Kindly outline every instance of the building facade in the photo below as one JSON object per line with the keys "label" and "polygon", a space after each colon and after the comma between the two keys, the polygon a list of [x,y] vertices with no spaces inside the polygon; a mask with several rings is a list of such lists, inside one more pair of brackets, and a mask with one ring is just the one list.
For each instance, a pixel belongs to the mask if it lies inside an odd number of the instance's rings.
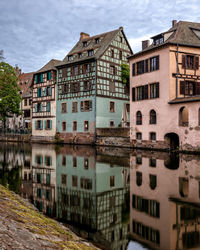
{"label": "building facade", "polygon": [[[126,57],[133,53],[129,45],[122,28],[113,31],[91,37],[85,33],[81,33],[80,39],[74,47],[57,67],[58,71],[57,98],[57,128],[60,139],[65,142],[78,143],[93,143],[95,140],[96,128],[109,127],[116,127],[121,126],[123,110],[128,111],[129,105],[129,94],[126,86],[122,83],[121,76],[121,64],[127,62]],[[127,123],[128,121],[128,115],[124,115]]]}
{"label": "building facade", "polygon": [[58,64],[60,61],[52,59],[43,67],[34,74],[33,90],[32,103],[32,141],[54,141],[54,137],[56,133],[56,75],[56,71],[55,64]]}
{"label": "building facade", "polygon": [[132,145],[142,147],[172,148],[176,149],[187,150],[199,149],[200,145],[199,137],[200,125],[200,107],[199,103],[200,99],[200,71],[199,66],[200,44],[200,23],[185,22],[181,21],[177,23],[174,19],[171,28],[167,31],[152,37],[153,41],[151,46],[148,40],[142,43],[143,50],[129,58],[131,73],[131,99],[130,138]]}

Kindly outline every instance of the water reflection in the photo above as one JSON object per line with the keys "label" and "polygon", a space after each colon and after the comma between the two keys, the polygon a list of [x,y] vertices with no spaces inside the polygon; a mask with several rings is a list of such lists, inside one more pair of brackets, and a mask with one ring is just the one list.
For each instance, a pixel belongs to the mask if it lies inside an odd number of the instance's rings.
{"label": "water reflection", "polygon": [[[147,151],[129,151],[121,149],[82,147],[72,147],[68,146],[60,147],[32,144],[34,145],[0,144],[0,183],[21,194],[24,198],[28,199],[42,212],[61,221],[71,225],[82,236],[99,243],[100,247],[106,249],[126,249],[128,245],[128,249],[144,249],[137,242],[141,243],[148,248],[157,249],[200,249],[200,243],[200,168],[200,160],[199,156],[179,155],[172,155]],[[133,240],[128,244],[129,237]]]}

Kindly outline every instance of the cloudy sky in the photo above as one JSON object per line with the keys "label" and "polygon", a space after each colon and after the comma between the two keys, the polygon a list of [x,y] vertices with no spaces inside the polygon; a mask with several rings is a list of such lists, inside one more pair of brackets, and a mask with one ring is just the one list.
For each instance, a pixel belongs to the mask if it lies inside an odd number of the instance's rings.
{"label": "cloudy sky", "polygon": [[0,0],[0,50],[4,49],[4,56],[7,62],[13,66],[17,64],[24,72],[37,71],[52,58],[62,60],[69,51],[79,39],[80,32],[85,32],[94,35],[115,29],[123,26],[126,35],[134,52],[137,52],[141,47],[141,41],[170,28],[172,19],[200,22],[200,4],[199,0]]}

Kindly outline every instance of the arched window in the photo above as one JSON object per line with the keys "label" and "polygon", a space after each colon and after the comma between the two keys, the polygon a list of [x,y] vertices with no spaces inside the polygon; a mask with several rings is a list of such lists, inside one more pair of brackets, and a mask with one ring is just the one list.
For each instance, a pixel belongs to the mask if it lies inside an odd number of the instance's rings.
{"label": "arched window", "polygon": [[179,126],[188,126],[189,124],[189,113],[187,108],[185,107],[181,107],[179,111]]}
{"label": "arched window", "polygon": [[142,125],[142,115],[141,111],[137,111],[136,116],[136,125]]}
{"label": "arched window", "polygon": [[151,110],[150,113],[150,124],[156,124],[156,114],[155,110]]}
{"label": "arched window", "polygon": [[157,176],[155,175],[151,175],[150,173],[149,177],[150,179],[150,187],[153,191],[156,187],[157,185]]}

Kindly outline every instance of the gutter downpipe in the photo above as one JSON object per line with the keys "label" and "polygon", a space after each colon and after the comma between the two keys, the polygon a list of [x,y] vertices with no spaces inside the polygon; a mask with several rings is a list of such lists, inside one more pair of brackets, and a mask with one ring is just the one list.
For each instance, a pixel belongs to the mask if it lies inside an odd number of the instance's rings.
{"label": "gutter downpipe", "polygon": [[94,143],[96,146],[96,136],[97,138],[96,131],[96,112],[97,114],[96,109],[97,103],[96,105],[97,98],[96,100],[97,90],[97,60],[95,60],[95,101],[93,102],[95,102],[94,106],[95,104],[94,114],[95,118],[94,116],[95,120],[94,118],[95,124],[94,139]]}
{"label": "gutter downpipe", "polygon": [[178,98],[178,75],[179,71],[178,62],[179,50],[178,43],[177,45],[177,69],[176,82],[176,98]]}

